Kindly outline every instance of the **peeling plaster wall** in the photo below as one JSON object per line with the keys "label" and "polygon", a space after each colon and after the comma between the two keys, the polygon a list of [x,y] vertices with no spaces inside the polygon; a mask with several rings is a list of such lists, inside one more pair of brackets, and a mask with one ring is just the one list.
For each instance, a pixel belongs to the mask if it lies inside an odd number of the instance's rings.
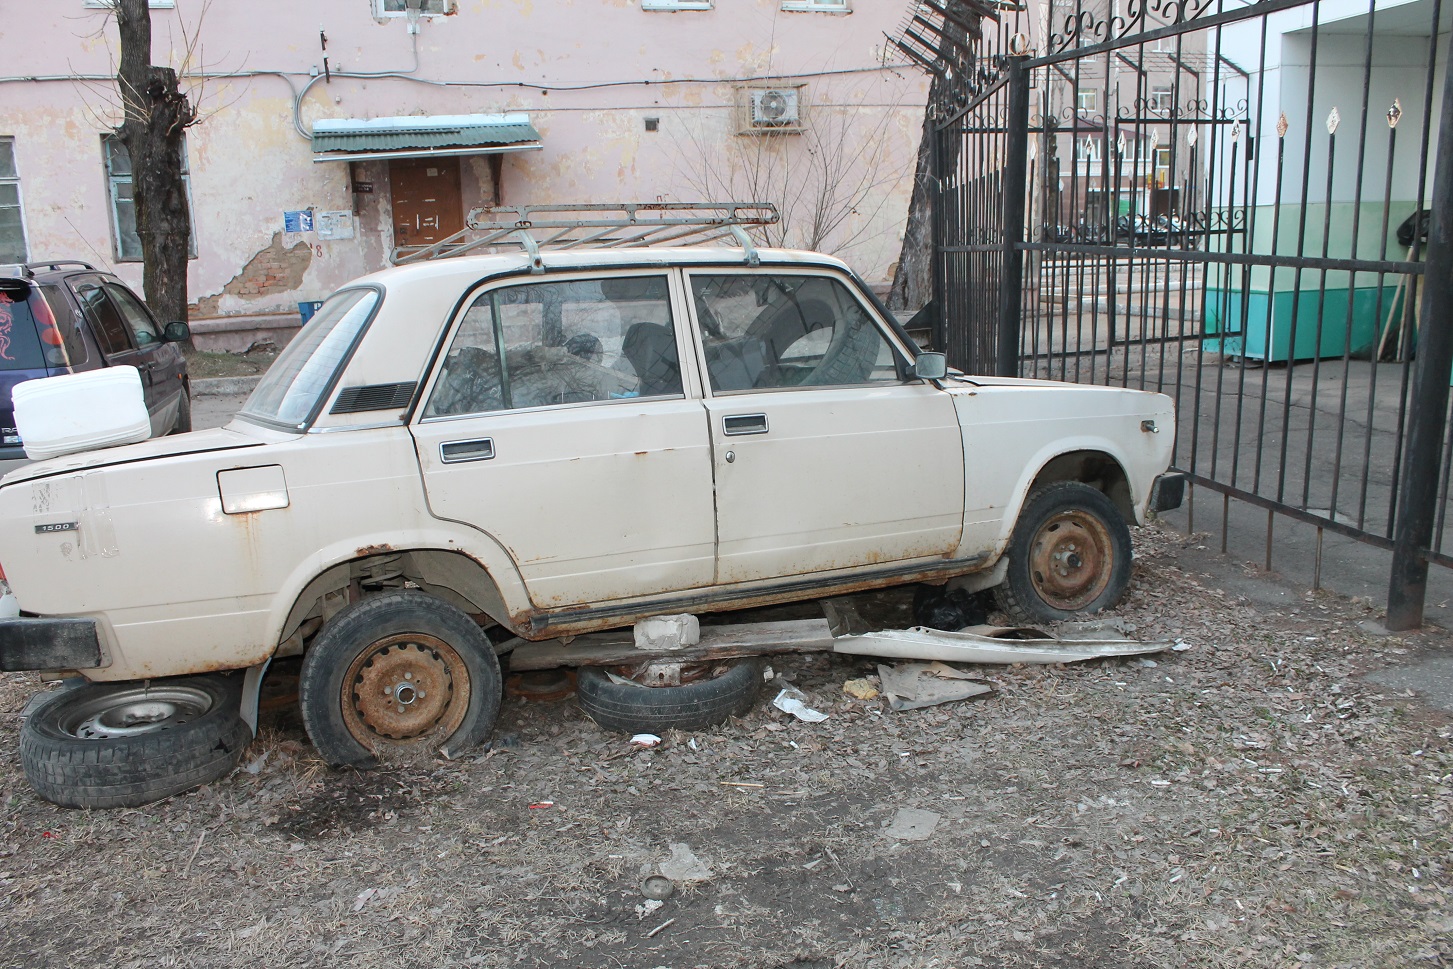
{"label": "peeling plaster wall", "polygon": [[[504,155],[498,192],[503,202],[699,201],[703,171],[731,166],[756,139],[738,134],[738,78],[792,76],[805,87],[808,120],[833,118],[844,156],[874,144],[871,185],[827,249],[851,240],[842,253],[870,279],[884,279],[899,250],[927,84],[915,70],[880,68],[881,45],[904,13],[900,0],[859,0],[851,15],[781,12],[779,0],[723,0],[711,12],[643,12],[634,0],[459,0],[454,16],[423,19],[416,49],[403,17],[376,21],[366,0],[320,0],[304,13],[287,0],[256,0],[248,4],[184,4],[177,10],[153,10],[155,61],[184,67],[185,32],[197,33],[205,61],[195,70],[256,76],[191,79],[204,121],[187,132],[198,255],[190,264],[190,295],[202,310],[231,315],[296,312],[296,302],[321,298],[353,278],[386,265],[393,235],[387,162],[314,164],[309,142],[293,128],[294,93],[307,87],[298,109],[305,130],[318,118],[525,111],[541,133],[544,150]],[[0,136],[14,137],[31,258],[80,258],[110,267],[139,285],[140,265],[115,263],[100,134],[113,122],[115,31],[105,11],[49,5],[3,26],[7,55],[0,85]],[[353,211],[356,237],[335,242],[283,231],[284,210]],[[462,161],[464,208],[487,204],[496,194],[487,159],[475,156]],[[261,255],[288,252],[288,270],[263,287],[237,284]],[[319,24],[328,35],[329,68],[335,72],[391,72],[445,84],[423,84],[403,76],[320,80]],[[808,151],[808,139],[785,138],[772,149],[790,158]],[[371,195],[352,192],[353,175],[375,187]],[[645,131],[647,117],[660,119],[658,132]],[[66,77],[95,74],[94,82]]]}

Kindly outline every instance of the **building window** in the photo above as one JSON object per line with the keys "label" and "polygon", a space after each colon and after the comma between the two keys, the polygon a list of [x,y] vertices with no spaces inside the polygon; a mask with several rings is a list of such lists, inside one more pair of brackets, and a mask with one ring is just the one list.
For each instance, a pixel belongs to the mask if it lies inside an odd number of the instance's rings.
{"label": "building window", "polygon": [[[116,0],[84,0],[84,6],[88,8],[114,8]],[[148,0],[148,7],[155,9],[170,9],[175,7],[175,0]]]}
{"label": "building window", "polygon": [[851,12],[848,0],[782,0],[781,9],[785,11],[807,11],[839,13],[846,13]]}
{"label": "building window", "polygon": [[[374,0],[375,14],[379,17],[394,17],[407,16],[409,12],[407,0]],[[417,7],[419,15],[428,16],[444,16],[452,12],[453,0],[420,0]]]}
{"label": "building window", "polygon": [[28,255],[22,214],[19,179],[14,154],[14,143],[12,138],[0,138],[0,262],[26,262]]}
{"label": "building window", "polygon": [[641,9],[647,11],[709,10],[713,8],[713,0],[641,0]]}
{"label": "building window", "polygon": [[[113,228],[113,247],[116,259],[122,262],[139,262],[143,259],[140,241],[137,233],[131,163],[127,149],[115,135],[105,135],[102,140]],[[185,137],[182,146],[182,176],[188,200],[188,212],[191,230],[189,234],[189,258],[196,258],[197,254],[194,209],[191,198],[190,180]]]}
{"label": "building window", "polygon": [[1167,112],[1172,110],[1174,106],[1173,90],[1170,85],[1152,86],[1149,102],[1150,110],[1161,112]]}
{"label": "building window", "polygon": [[1082,89],[1077,90],[1076,95],[1077,109],[1082,112],[1093,112],[1097,110],[1098,103],[1097,90],[1093,89]]}

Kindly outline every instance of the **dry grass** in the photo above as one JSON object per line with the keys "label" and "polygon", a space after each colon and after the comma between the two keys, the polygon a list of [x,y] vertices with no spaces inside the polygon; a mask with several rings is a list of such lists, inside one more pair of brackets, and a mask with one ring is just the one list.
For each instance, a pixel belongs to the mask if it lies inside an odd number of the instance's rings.
{"label": "dry grass", "polygon": [[[636,753],[583,718],[572,702],[536,705],[508,698],[494,749],[463,761],[367,773],[328,772],[314,756],[292,711],[273,714],[237,772],[219,783],[143,810],[91,813],[55,809],[29,792],[15,757],[18,712],[34,681],[10,675],[0,691],[0,791],[4,798],[0,877],[0,964],[33,966],[397,966],[804,967],[1448,965],[1453,959],[1450,877],[1453,765],[1449,723],[1410,697],[1380,693],[1358,675],[1414,650],[1448,648],[1442,635],[1374,640],[1357,629],[1367,604],[1309,593],[1289,611],[1263,612],[1180,568],[1182,537],[1152,529],[1139,536],[1138,582],[1117,615],[1143,637],[1164,636],[1191,647],[1154,658],[1055,668],[989,668],[996,693],[981,701],[902,714],[844,696],[840,684],[871,664],[817,656],[775,664],[832,717],[822,725],[797,724],[763,704],[747,719]],[[639,882],[682,841],[715,871],[642,917]],[[931,810],[942,816],[931,840],[896,843],[882,832],[900,806]]]}

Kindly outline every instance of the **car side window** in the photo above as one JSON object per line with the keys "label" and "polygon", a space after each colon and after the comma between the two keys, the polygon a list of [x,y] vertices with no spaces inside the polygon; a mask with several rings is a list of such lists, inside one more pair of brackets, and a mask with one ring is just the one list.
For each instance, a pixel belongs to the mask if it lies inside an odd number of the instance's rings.
{"label": "car side window", "polygon": [[132,348],[130,337],[120,314],[98,281],[82,281],[75,284],[74,288],[83,312],[104,354],[108,356],[128,351]]}
{"label": "car side window", "polygon": [[139,348],[161,343],[161,333],[147,310],[129,290],[112,282],[105,282],[104,286],[131,331],[135,343]]}
{"label": "car side window", "polygon": [[507,286],[481,294],[468,307],[445,357],[423,416],[434,417],[618,399],[683,395],[683,385],[669,299],[668,278],[664,275],[624,275],[604,278]]}
{"label": "car side window", "polygon": [[722,392],[895,382],[902,380],[899,357],[867,311],[840,280],[824,276],[753,273],[692,274],[691,283],[698,321],[702,332],[708,374],[713,392]]}

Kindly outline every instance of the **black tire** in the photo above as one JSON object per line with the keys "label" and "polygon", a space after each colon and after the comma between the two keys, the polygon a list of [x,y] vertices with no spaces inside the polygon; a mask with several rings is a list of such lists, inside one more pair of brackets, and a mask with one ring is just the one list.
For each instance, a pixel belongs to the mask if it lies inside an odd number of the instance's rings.
{"label": "black tire", "polygon": [[1033,624],[1057,622],[1100,611],[1116,604],[1127,588],[1131,572],[1132,547],[1128,525],[1110,500],[1098,489],[1078,482],[1056,482],[1032,492],[1017,520],[1007,552],[1009,563],[1005,581],[994,590],[998,606],[1016,622]]}
{"label": "black tire", "polygon": [[763,662],[755,657],[733,663],[715,676],[716,665],[707,670],[704,678],[677,686],[647,686],[633,682],[627,685],[613,682],[602,668],[582,667],[578,670],[577,697],[582,708],[601,728],[628,733],[660,733],[670,729],[697,730],[725,722],[729,717],[743,715],[752,709],[761,690],[763,679]]}
{"label": "black tire", "polygon": [[186,433],[192,431],[192,415],[189,388],[184,384],[181,393],[178,412],[171,434]]}
{"label": "black tire", "polygon": [[413,759],[440,751],[450,758],[485,740],[493,730],[501,702],[502,680],[495,651],[479,626],[462,610],[420,591],[402,590],[365,598],[344,608],[327,624],[304,655],[299,684],[300,705],[307,733],[323,758],[333,766],[371,767],[382,761]]}
{"label": "black tire", "polygon": [[28,716],[21,727],[19,749],[24,772],[35,791],[46,800],[67,807],[94,808],[138,807],[222,777],[235,766],[252,737],[240,714],[241,677],[215,675],[132,682],[90,684],[57,693]]}

